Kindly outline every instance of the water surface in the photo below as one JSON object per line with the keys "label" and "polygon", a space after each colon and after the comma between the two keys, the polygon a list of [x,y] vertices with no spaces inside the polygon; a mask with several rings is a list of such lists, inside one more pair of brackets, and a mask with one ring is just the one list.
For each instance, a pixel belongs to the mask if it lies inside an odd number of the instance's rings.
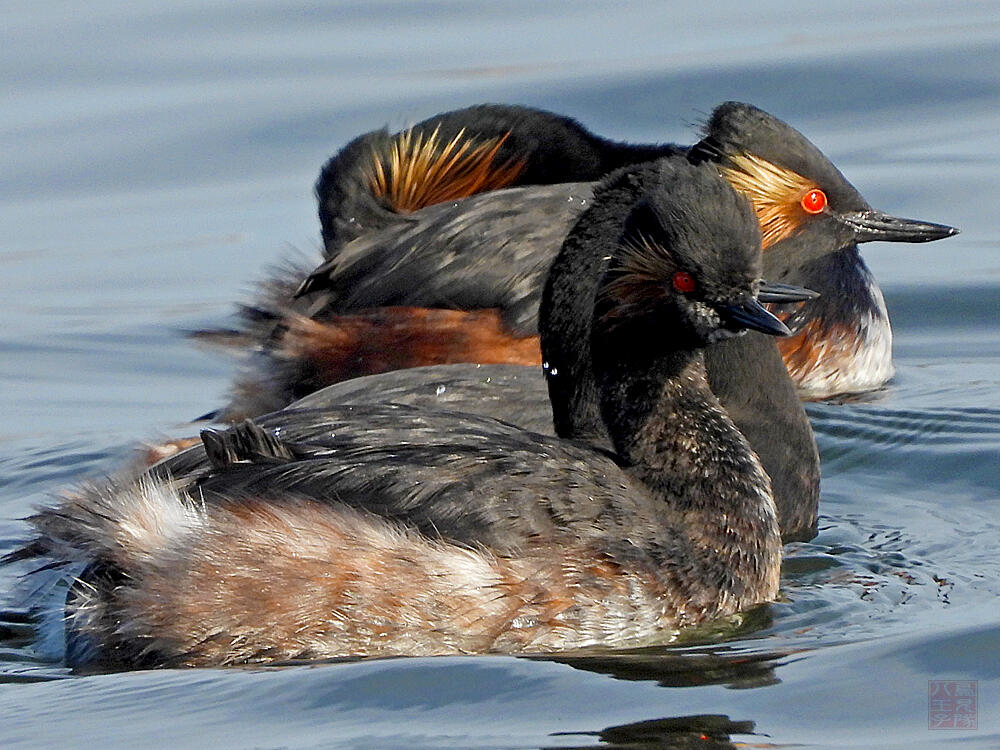
{"label": "water surface", "polygon": [[[893,320],[898,375],[886,390],[856,402],[809,406],[825,463],[820,536],[787,548],[782,600],[751,615],[742,634],[717,642],[555,661],[488,657],[392,660],[264,669],[189,670],[74,677],[15,633],[0,645],[0,741],[2,747],[458,747],[465,748],[637,746],[647,739],[725,748],[730,740],[755,746],[983,748],[1000,746],[1000,515],[1000,220],[992,202],[1000,160],[1000,3],[915,2],[884,9],[860,0],[827,7],[763,3],[500,3],[414,2],[341,3],[318,9],[299,2],[220,2],[41,4],[8,2],[0,38],[0,211],[4,322],[0,352],[0,554],[26,533],[18,519],[63,487],[120,466],[138,441],[187,431],[186,421],[221,404],[235,364],[192,346],[184,332],[222,323],[268,265],[290,255],[316,256],[319,237],[311,186],[323,160],[355,134],[386,124],[396,128],[442,110],[483,101],[517,102],[570,113],[601,134],[638,141],[694,141],[694,128],[720,100],[751,101],[799,127],[830,156],[873,205],[897,214],[953,224],[964,230],[957,238],[922,246],[868,244],[864,253],[884,289]],[[928,680],[978,680],[978,729],[928,731]],[[11,605],[15,572],[0,570],[0,605]]]}

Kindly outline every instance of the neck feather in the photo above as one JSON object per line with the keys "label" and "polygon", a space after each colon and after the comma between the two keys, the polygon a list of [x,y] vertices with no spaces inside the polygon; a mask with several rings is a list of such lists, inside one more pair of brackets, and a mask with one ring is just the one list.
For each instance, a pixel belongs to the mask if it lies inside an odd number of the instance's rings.
{"label": "neck feather", "polygon": [[[606,336],[594,332],[594,366],[603,417],[616,450],[627,471],[653,495],[664,517],[664,527],[681,528],[696,551],[696,571],[674,573],[686,577],[693,574],[699,582],[692,590],[703,592],[704,608],[720,612],[773,598],[777,591],[781,544],[769,479],[743,435],[737,429],[708,386],[701,349],[677,349],[650,353],[629,342],[629,333],[618,329]],[[669,545],[663,549],[664,564],[671,555]]]}

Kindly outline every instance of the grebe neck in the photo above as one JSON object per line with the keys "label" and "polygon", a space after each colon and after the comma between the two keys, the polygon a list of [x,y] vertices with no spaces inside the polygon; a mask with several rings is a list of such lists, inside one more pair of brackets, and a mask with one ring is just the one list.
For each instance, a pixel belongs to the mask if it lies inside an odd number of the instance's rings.
{"label": "grebe neck", "polygon": [[714,590],[720,605],[732,597],[745,600],[759,594],[761,602],[771,598],[777,593],[781,543],[770,482],[757,457],[708,386],[702,349],[685,346],[651,353],[647,337],[645,351],[626,331],[603,332],[595,328],[593,342],[594,368],[604,421],[622,466],[656,498],[665,525],[683,529],[698,553],[697,569],[706,591]]}

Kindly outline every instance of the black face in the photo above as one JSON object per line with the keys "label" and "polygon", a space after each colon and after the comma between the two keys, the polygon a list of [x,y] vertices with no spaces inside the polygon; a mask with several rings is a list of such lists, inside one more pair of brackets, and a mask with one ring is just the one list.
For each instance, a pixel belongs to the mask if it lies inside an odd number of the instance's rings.
{"label": "black face", "polygon": [[613,326],[631,320],[656,318],[702,345],[752,328],[770,333],[787,333],[787,329],[763,310],[756,301],[761,275],[760,229],[750,205],[722,180],[711,165],[693,167],[679,160],[664,160],[656,184],[634,207],[627,218],[617,254],[612,257],[598,309],[606,324]]}

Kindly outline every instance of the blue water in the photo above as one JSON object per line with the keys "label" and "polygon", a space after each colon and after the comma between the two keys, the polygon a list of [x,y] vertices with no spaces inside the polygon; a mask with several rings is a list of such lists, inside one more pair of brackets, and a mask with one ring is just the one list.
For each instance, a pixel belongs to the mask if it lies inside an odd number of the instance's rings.
{"label": "blue water", "polygon": [[[38,3],[8,0],[0,33],[0,301],[0,554],[27,533],[19,518],[72,482],[116,469],[140,441],[187,431],[186,421],[220,405],[237,364],[193,347],[184,332],[222,323],[270,264],[295,254],[313,258],[320,243],[311,186],[323,160],[354,135],[387,124],[397,128],[445,109],[486,101],[520,102],[571,114],[599,133],[627,140],[692,142],[695,126],[721,100],[751,101],[798,127],[825,151],[872,204],[891,213],[957,225],[961,236],[925,246],[870,244],[863,251],[885,292],[894,325],[897,376],[886,390],[855,403],[810,405],[824,462],[821,534],[813,543],[788,546],[781,601],[751,615],[744,634],[725,641],[559,661],[487,657],[393,660],[266,669],[184,670],[77,677],[42,657],[26,637],[0,644],[0,747],[277,747],[424,748],[635,747],[652,736],[668,748],[705,733],[698,747],[767,746],[915,748],[1000,746],[1000,219],[993,200],[1000,168],[1000,2],[788,3],[394,2],[338,3],[319,8],[296,2]],[[978,729],[928,730],[928,680],[978,680]],[[10,606],[17,582],[10,568],[0,571],[0,606]]]}

